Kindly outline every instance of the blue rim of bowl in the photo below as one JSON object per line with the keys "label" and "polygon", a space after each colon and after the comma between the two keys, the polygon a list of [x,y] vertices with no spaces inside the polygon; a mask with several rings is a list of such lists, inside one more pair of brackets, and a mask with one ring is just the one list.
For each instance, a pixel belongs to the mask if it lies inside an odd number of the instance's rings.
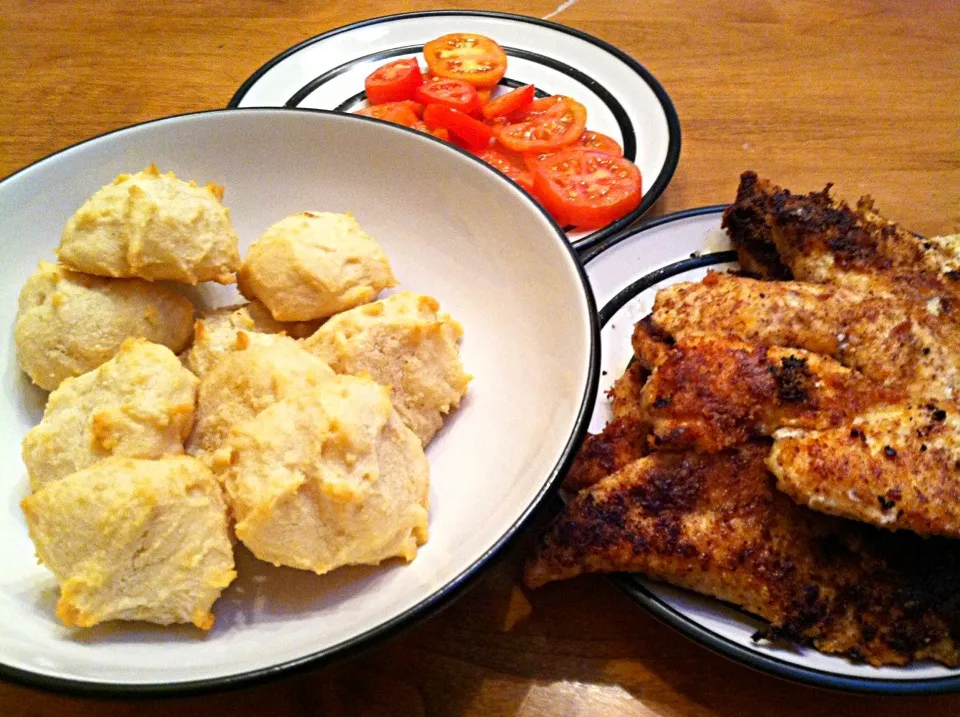
{"label": "blue rim of bowl", "polygon": [[[594,45],[617,58],[637,74],[654,93],[665,115],[668,133],[667,154],[659,174],[644,194],[638,207],[626,216],[572,243],[578,251],[584,251],[615,236],[636,222],[648,212],[666,189],[678,165],[681,148],[681,132],[679,116],[669,95],[652,73],[630,55],[611,44],[585,32],[556,23],[519,14],[487,11],[436,10],[385,15],[345,25],[307,39],[285,50],[268,61],[245,80],[230,100],[227,107],[236,108],[254,84],[271,69],[288,57],[311,45],[342,33],[386,22],[423,17],[487,17],[542,26],[577,38]],[[611,95],[601,84],[588,77],[588,85],[602,97]],[[578,77],[584,74],[551,57],[550,64],[562,68],[566,74],[575,73]],[[624,113],[618,116],[615,107],[610,105],[621,127]],[[293,96],[298,95],[315,82],[315,78]],[[625,149],[629,143],[625,136]]]}
{"label": "blue rim of bowl", "polygon": [[[610,580],[632,600],[646,609],[657,619],[675,629],[688,638],[714,652],[761,672],[807,685],[833,690],[863,694],[903,695],[933,695],[960,691],[960,676],[898,680],[894,679],[854,677],[813,668],[799,666],[776,657],[757,652],[710,630],[662,600],[631,574],[623,573],[609,576]],[[735,251],[724,251],[692,256],[648,273],[634,281],[600,308],[600,324],[601,330],[630,299],[664,280],[697,268],[736,261]],[[711,205],[673,213],[648,221],[581,256],[585,266],[609,249],[650,229],[706,215],[720,216],[727,205]]]}
{"label": "blue rim of bowl", "polygon": [[[599,321],[593,294],[583,266],[574,248],[565,238],[561,228],[520,186],[468,152],[412,129],[368,117],[353,116],[347,121],[376,123],[417,136],[425,141],[437,142],[474,162],[520,191],[553,228],[559,244],[567,254],[578,277],[588,316],[590,341],[586,383],[572,431],[556,463],[548,473],[542,487],[514,521],[490,548],[452,579],[404,612],[381,624],[332,647],[275,665],[231,675],[187,682],[163,683],[104,683],[51,676],[25,670],[0,663],[0,679],[38,689],[84,697],[117,698],[180,697],[247,687],[322,666],[361,653],[444,608],[473,585],[488,564],[532,521],[549,506],[548,498],[559,490],[560,481],[569,468],[585,436],[598,389],[600,356]],[[75,148],[114,134],[135,128],[194,116],[211,114],[295,112],[310,115],[346,116],[331,110],[265,107],[254,108],[215,109],[169,116],[139,123],[108,131],[61,149],[22,168],[0,180],[0,186],[32,167]]]}

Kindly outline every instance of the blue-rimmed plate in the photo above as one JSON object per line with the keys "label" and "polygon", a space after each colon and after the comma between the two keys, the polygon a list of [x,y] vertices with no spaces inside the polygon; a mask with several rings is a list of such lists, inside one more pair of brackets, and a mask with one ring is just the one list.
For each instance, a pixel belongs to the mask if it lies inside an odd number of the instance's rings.
{"label": "blue-rimmed plate", "polygon": [[387,61],[420,55],[424,43],[446,33],[461,32],[484,34],[499,42],[508,55],[508,70],[500,91],[529,82],[548,94],[568,94],[585,105],[588,111],[588,128],[613,137],[623,146],[626,157],[637,163],[643,178],[644,198],[637,209],[621,219],[593,232],[569,231],[568,237],[581,251],[616,234],[641,217],[664,191],[676,168],[680,152],[680,122],[669,96],[653,75],[636,60],[610,44],[582,32],[558,24],[519,15],[473,11],[431,11],[379,17],[339,28],[302,42],[267,62],[243,84],[230,102],[229,107],[299,107],[351,111],[364,105],[363,80],[374,69]]}
{"label": "blue-rimmed plate", "polygon": [[[635,323],[651,312],[657,291],[676,282],[700,281],[709,269],[723,270],[739,266],[726,234],[720,227],[723,206],[711,206],[672,214],[649,222],[588,251],[583,258],[601,318],[601,386],[588,430],[599,433],[611,417],[610,404],[604,393],[624,371],[632,357],[631,334]],[[708,648],[762,671],[820,687],[872,693],[907,694],[951,692],[960,690],[960,670],[925,661],[905,667],[876,667],[821,653],[809,647],[784,645],[752,640],[764,623],[725,603],[633,574],[623,574],[612,577],[618,586],[657,617]]]}

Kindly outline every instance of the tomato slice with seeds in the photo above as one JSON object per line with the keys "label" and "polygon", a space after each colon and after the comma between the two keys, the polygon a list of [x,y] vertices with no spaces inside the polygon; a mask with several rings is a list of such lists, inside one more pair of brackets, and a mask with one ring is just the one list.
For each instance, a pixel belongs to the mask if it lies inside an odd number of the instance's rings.
{"label": "tomato slice with seeds", "polygon": [[512,179],[529,192],[533,190],[533,176],[526,166],[522,156],[497,145],[491,145],[474,152],[475,156],[483,160]]}
{"label": "tomato slice with seeds", "polygon": [[483,114],[486,119],[491,120],[498,117],[504,117],[526,109],[534,99],[535,93],[535,85],[527,85],[512,90],[499,97],[493,99],[483,107]]}
{"label": "tomato slice with seeds", "polygon": [[576,147],[578,146],[591,151],[595,151],[615,157],[623,157],[623,149],[614,139],[601,133],[588,130],[585,130],[579,141],[572,146]]}
{"label": "tomato slice with seeds", "polygon": [[469,114],[480,108],[480,100],[476,88],[468,82],[462,80],[446,78],[430,79],[416,89],[415,97],[417,101],[425,105],[438,104],[456,109]]}
{"label": "tomato slice with seeds", "polygon": [[356,114],[383,120],[410,127],[414,126],[419,120],[414,108],[419,107],[416,103],[405,101],[403,102],[391,102],[374,105],[369,106],[356,111]]}
{"label": "tomato slice with seeds", "polygon": [[461,139],[470,149],[479,149],[489,144],[493,136],[493,132],[490,127],[460,111],[443,105],[432,104],[425,107],[423,120],[432,131],[438,128],[445,128],[453,137]]}
{"label": "tomato slice with seeds", "polygon": [[498,134],[498,141],[507,148],[517,152],[540,152],[558,150],[579,140],[585,129],[587,116],[586,107],[571,98],[563,96],[554,96],[543,100],[552,100],[549,104],[537,100],[531,103],[522,120],[504,127]]}
{"label": "tomato slice with seeds", "polygon": [[417,59],[410,58],[392,62],[378,68],[365,79],[365,90],[369,104],[376,104],[413,99],[416,90],[423,82],[422,74]]}
{"label": "tomato slice with seeds", "polygon": [[502,48],[492,39],[481,35],[465,33],[455,33],[442,36],[425,44],[423,51],[430,73],[437,76],[464,80],[478,87],[491,87],[497,84],[505,74],[507,61],[506,55]]}
{"label": "tomato slice with seeds", "polygon": [[599,228],[625,216],[639,206],[642,194],[642,183],[639,169],[631,161],[598,152],[574,148],[554,153],[536,162],[533,171],[534,193],[548,211],[563,222],[584,229]]}

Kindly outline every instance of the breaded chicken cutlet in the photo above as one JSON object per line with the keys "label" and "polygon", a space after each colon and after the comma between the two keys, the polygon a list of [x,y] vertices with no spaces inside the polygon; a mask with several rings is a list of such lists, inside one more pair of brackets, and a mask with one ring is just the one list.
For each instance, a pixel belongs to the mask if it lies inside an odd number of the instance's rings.
{"label": "breaded chicken cutlet", "polygon": [[766,637],[813,644],[819,650],[863,659],[873,664],[904,664],[917,659],[935,659],[950,665],[960,664],[960,648],[953,637],[960,631],[960,550],[953,541],[884,535],[874,529],[807,510],[777,491],[764,462],[770,446],[754,442],[718,454],[656,453],[637,460],[578,494],[550,527],[523,577],[530,588],[585,573],[633,571],[733,603],[771,622]]}
{"label": "breaded chicken cutlet", "polygon": [[700,283],[677,283],[658,292],[651,317],[655,330],[677,340],[710,334],[723,335],[763,346],[796,348],[825,355],[882,386],[903,390],[910,398],[948,400],[960,393],[960,332],[944,331],[917,317],[912,307],[890,300],[889,296],[868,294],[846,288],[795,281],[764,281],[712,272]]}
{"label": "breaded chicken cutlet", "polygon": [[638,361],[633,361],[607,394],[612,400],[612,419],[600,434],[588,435],[564,481],[564,487],[568,490],[579,490],[595,483],[648,452],[649,424],[640,414],[640,392],[649,373]]}
{"label": "breaded chicken cutlet", "polygon": [[748,172],[723,220],[745,269],[767,280],[710,272],[702,282],[676,284],[658,292],[651,315],[637,323],[632,338],[635,361],[614,388],[614,419],[601,434],[590,437],[564,487],[579,490],[549,529],[524,574],[530,587],[587,573],[633,571],[728,601],[771,622],[766,637],[790,639],[877,665],[928,659],[959,665],[960,597],[960,503],[960,407],[953,401],[960,377],[960,334],[954,309],[960,299],[960,237],[927,240],[904,231],[877,214],[869,197],[853,208],[823,192],[797,196]]}
{"label": "breaded chicken cutlet", "polygon": [[905,230],[878,214],[870,197],[862,197],[854,207],[831,196],[832,183],[816,193],[795,194],[748,170],[741,175],[735,202],[724,212],[723,224],[737,250],[742,268],[774,279],[793,278],[803,281],[866,288],[878,275],[910,277],[926,274],[952,281],[960,278],[960,235],[926,238]]}

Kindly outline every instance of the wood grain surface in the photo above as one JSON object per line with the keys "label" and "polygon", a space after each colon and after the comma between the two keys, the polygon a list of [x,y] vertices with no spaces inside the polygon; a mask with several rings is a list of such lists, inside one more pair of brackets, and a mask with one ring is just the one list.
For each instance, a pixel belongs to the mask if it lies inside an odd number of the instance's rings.
{"label": "wood grain surface", "polygon": [[[731,200],[740,171],[751,167],[796,190],[811,190],[833,181],[842,197],[871,193],[883,213],[918,232],[934,234],[960,231],[960,3],[851,0],[819,2],[597,0],[460,3],[243,0],[221,1],[1,0],[0,23],[0,177],[71,144],[106,131],[152,118],[224,106],[241,83],[264,62],[295,43],[343,24],[392,12],[450,7],[512,11],[543,17],[589,32],[628,51],[658,77],[676,104],[684,134],[679,169],[653,213]],[[602,578],[587,578],[527,593],[518,583],[519,567],[534,535],[528,533],[515,543],[470,591],[442,613],[350,661],[236,692],[167,701],[112,702],[71,698],[0,683],[0,714],[5,717],[203,715],[524,715],[739,715],[818,716],[953,715],[960,713],[960,697],[900,698],[863,697],[820,691],[762,675],[713,654],[655,621]]]}

